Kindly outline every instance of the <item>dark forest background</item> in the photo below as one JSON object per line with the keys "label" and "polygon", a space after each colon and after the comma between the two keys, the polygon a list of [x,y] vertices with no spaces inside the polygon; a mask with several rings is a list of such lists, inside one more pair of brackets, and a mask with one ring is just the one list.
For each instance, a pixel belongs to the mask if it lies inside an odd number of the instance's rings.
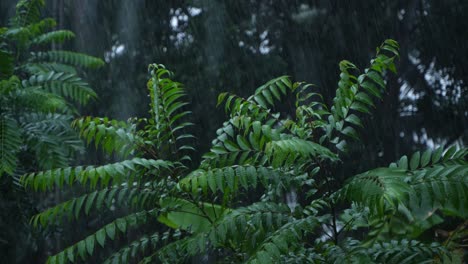
{"label": "dark forest background", "polygon": [[[414,150],[453,144],[463,145],[468,140],[468,89],[468,19],[468,1],[458,0],[432,1],[428,0],[336,1],[216,1],[202,0],[184,1],[102,0],[47,0],[46,16],[55,17],[58,27],[74,31],[77,37],[68,44],[68,48],[103,58],[107,62],[103,68],[87,73],[87,78],[99,96],[99,100],[80,110],[84,115],[105,116],[125,120],[130,117],[148,115],[148,100],[145,84],[148,77],[147,66],[151,63],[162,63],[176,73],[174,79],[185,84],[195,121],[194,133],[197,137],[197,150],[202,153],[208,150],[212,139],[225,117],[224,109],[215,107],[218,93],[228,91],[244,96],[251,94],[257,87],[272,78],[285,74],[291,76],[293,80],[313,83],[329,103],[335,92],[339,76],[338,61],[348,59],[363,69],[375,52],[374,48],[389,37],[400,42],[401,52],[397,77],[389,77],[388,89],[374,116],[368,118],[362,144],[352,146],[346,170],[357,171],[388,164],[397,158]],[[44,245],[31,245],[26,236],[17,240],[16,252],[10,248],[10,254],[20,262],[31,263],[44,257]],[[1,0],[0,5],[0,25],[6,25],[13,14],[16,0]],[[76,162],[99,164],[103,157],[90,148],[89,154]],[[15,219],[3,217],[2,222],[15,230]],[[7,211],[10,205],[3,201],[0,210]],[[49,251],[61,245],[47,245]]]}

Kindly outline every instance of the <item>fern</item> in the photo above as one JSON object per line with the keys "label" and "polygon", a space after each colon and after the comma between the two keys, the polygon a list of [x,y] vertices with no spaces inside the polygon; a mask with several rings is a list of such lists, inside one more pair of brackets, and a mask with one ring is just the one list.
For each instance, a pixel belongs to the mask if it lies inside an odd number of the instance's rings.
{"label": "fern", "polygon": [[[336,91],[336,96],[333,100],[333,105],[331,108],[331,115],[328,116],[328,124],[326,127],[326,133],[321,139],[322,142],[327,136],[331,141],[341,151],[346,151],[346,139],[341,139],[341,134],[358,141],[358,135],[354,127],[359,126],[363,126],[358,116],[349,112],[353,111],[363,113],[370,113],[370,107],[375,106],[371,97],[375,97],[381,100],[385,86],[385,82],[381,75],[386,69],[396,72],[394,62],[395,58],[399,57],[398,48],[398,44],[392,40],[386,40],[377,50],[376,58],[371,61],[370,67],[365,70],[363,74],[356,76],[350,71],[358,71],[357,67],[349,61],[344,61],[340,62],[340,80],[338,84],[339,88]],[[334,131],[340,132],[335,136],[331,133]]]}
{"label": "fern", "polygon": [[[83,117],[73,123],[87,144],[93,143],[110,154],[118,152],[129,159],[100,166],[84,166],[56,169],[25,175],[21,180],[27,188],[44,191],[65,186],[81,185],[86,192],[44,210],[32,219],[33,224],[45,226],[92,216],[94,212],[119,208],[127,215],[111,222],[50,258],[48,263],[63,263],[102,258],[107,263],[122,263],[187,262],[200,255],[216,256],[228,262],[269,263],[323,262],[328,263],[395,263],[430,262],[436,259],[450,259],[463,232],[455,230],[453,239],[441,244],[431,243],[430,230],[445,221],[448,216],[460,222],[468,216],[466,148],[417,152],[409,159],[405,156],[387,168],[373,169],[348,178],[346,183],[337,182],[334,176],[341,171],[341,162],[349,139],[359,140],[357,129],[364,126],[359,115],[370,112],[375,100],[383,97],[387,71],[396,72],[394,62],[398,57],[398,43],[388,39],[377,50],[377,54],[363,74],[358,75],[357,66],[347,61],[340,62],[341,75],[336,95],[331,106],[327,106],[311,84],[293,82],[285,76],[274,79],[259,87],[252,96],[245,98],[226,93],[219,95],[218,104],[223,104],[230,118],[218,130],[209,152],[204,155],[200,164],[191,163],[191,135],[186,131],[192,124],[186,121],[190,114],[186,109],[183,86],[172,80],[172,73],[162,65],[154,64],[149,66],[150,78],[147,85],[150,96],[150,118],[131,119],[125,122],[104,118]],[[115,244],[107,242],[126,235],[128,228],[138,230],[144,225],[144,232],[123,246],[118,243],[118,251],[106,250],[96,256],[96,250]],[[285,98],[296,98],[290,113],[277,112]],[[55,65],[30,66],[36,75],[48,73]],[[349,235],[363,233],[357,240]],[[290,198],[299,193],[299,199]],[[71,61],[57,59],[61,63]],[[73,62],[82,66],[86,63]]]}
{"label": "fern", "polygon": [[22,142],[21,137],[17,134],[18,129],[18,125],[14,119],[9,118],[5,116],[1,116],[0,121],[0,176],[6,173],[12,175],[16,167],[17,162],[17,158],[16,154],[20,151],[20,149]]}
{"label": "fern", "polygon": [[32,61],[45,61],[62,63],[70,65],[88,68],[98,68],[104,65],[102,60],[91,56],[79,53],[68,51],[49,51],[45,52],[32,53]]}
{"label": "fern", "polygon": [[54,42],[58,43],[62,43],[75,37],[75,35],[72,31],[66,30],[55,30],[57,31],[53,31],[45,33],[36,37],[32,40],[32,43],[39,45],[49,44]]}
{"label": "fern", "polygon": [[141,145],[142,138],[136,135],[136,128],[135,124],[128,124],[124,122],[115,120],[110,120],[106,118],[97,118],[87,117],[85,118],[77,119],[71,125],[80,130],[80,136],[89,144],[93,139],[96,147],[100,146],[108,153],[118,152],[124,157],[128,156],[131,153],[137,148],[139,143]]}
{"label": "fern", "polygon": [[[32,160],[27,166],[41,170],[68,166],[72,157],[83,150],[75,134],[70,128],[70,122],[78,104],[86,104],[91,99],[96,98],[96,94],[85,80],[77,75],[76,66],[96,68],[104,65],[101,59],[80,53],[67,51],[49,51],[51,43],[61,43],[74,37],[73,32],[66,30],[51,31],[57,24],[52,18],[42,18],[42,9],[45,5],[44,0],[20,0],[16,6],[16,13],[10,20],[10,27],[0,29],[0,71],[1,95],[0,120],[8,120],[8,126],[4,125],[1,141],[9,141],[9,144],[3,143],[4,149],[10,148],[8,155],[2,153],[2,167],[0,171],[0,177],[5,172],[11,175],[18,168],[16,161],[18,155],[30,155]],[[79,103],[74,106],[72,102]]]}

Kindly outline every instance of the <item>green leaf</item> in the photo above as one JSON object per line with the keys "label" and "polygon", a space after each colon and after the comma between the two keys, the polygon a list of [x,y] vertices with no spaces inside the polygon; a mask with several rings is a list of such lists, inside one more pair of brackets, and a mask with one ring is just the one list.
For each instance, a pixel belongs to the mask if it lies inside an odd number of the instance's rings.
{"label": "green leaf", "polygon": [[[105,227],[105,229],[106,233],[108,237],[112,240],[114,240],[116,231],[116,225],[113,223],[109,224]],[[119,225],[121,219],[117,219],[116,223]],[[125,228],[118,227],[123,232],[125,232]],[[121,226],[123,224],[121,223],[120,223]]]}
{"label": "green leaf", "polygon": [[402,156],[398,162],[398,167],[405,170],[408,169],[408,160],[407,156]]}
{"label": "green leaf", "polygon": [[432,164],[433,164],[437,163],[440,159],[442,155],[443,151],[443,147],[440,147],[436,149],[432,156]]}
{"label": "green leaf", "polygon": [[410,163],[410,170],[416,170],[418,168],[420,160],[420,152],[418,151],[419,152],[414,153],[411,158]]}
{"label": "green leaf", "polygon": [[86,245],[86,249],[89,255],[92,255],[94,251],[95,238],[94,235],[90,235],[92,236],[88,236],[85,241]]}
{"label": "green leaf", "polygon": [[106,235],[106,230],[104,229],[100,229],[96,234],[96,239],[99,244],[100,245],[102,246],[100,247],[104,247],[105,243]]}
{"label": "green leaf", "polygon": [[432,152],[431,150],[426,150],[423,154],[421,158],[421,167],[424,167],[428,165],[430,161]]}

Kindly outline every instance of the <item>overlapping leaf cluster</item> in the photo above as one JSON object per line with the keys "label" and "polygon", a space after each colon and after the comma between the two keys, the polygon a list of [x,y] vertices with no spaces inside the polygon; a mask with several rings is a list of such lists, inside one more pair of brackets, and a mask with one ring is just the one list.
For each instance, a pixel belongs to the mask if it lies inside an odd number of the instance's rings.
{"label": "overlapping leaf cluster", "polygon": [[[336,95],[330,108],[310,84],[292,82],[288,76],[276,78],[259,87],[252,96],[245,98],[226,93],[219,96],[219,104],[224,103],[229,118],[217,132],[210,151],[204,155],[199,165],[190,164],[187,154],[192,148],[184,143],[192,137],[185,131],[191,124],[184,121],[189,113],[184,110],[182,85],[171,79],[172,74],[161,65],[150,65],[151,78],[148,83],[151,101],[150,106],[151,119],[139,119],[124,123],[107,119],[85,118],[76,122],[84,138],[111,152],[124,148],[131,159],[105,165],[60,169],[26,175],[22,182],[34,189],[60,188],[63,184],[82,185],[88,193],[50,208],[33,218],[33,223],[45,225],[59,223],[66,216],[71,219],[82,217],[92,212],[126,206],[130,213],[112,221],[50,258],[49,263],[79,262],[97,259],[96,249],[116,244],[107,242],[120,239],[125,233],[150,223],[152,230],[110,254],[104,263],[184,263],[192,259],[221,260],[225,263],[382,263],[411,262],[418,263],[449,259],[466,237],[461,228],[455,229],[450,237],[432,243],[435,238],[434,229],[449,217],[462,225],[467,216],[467,195],[468,191],[466,149],[442,148],[412,155],[411,159],[404,157],[390,167],[374,169],[349,178],[337,188],[331,183],[351,140],[359,140],[358,131],[364,129],[361,114],[367,114],[385,92],[387,74],[395,71],[395,61],[398,57],[398,43],[387,39],[377,50],[376,56],[361,74],[356,66],[346,60],[340,63],[341,74]],[[281,102],[294,100],[292,109],[282,111]]]}
{"label": "overlapping leaf cluster", "polygon": [[79,69],[96,68],[103,65],[103,61],[97,58],[85,54],[62,50],[51,50],[51,44],[59,46],[66,41],[74,37],[73,32],[66,30],[53,30],[56,24],[54,20],[49,18],[41,19],[41,9],[45,4],[43,0],[23,0],[18,2],[15,15],[10,21],[8,27],[0,28],[0,177],[4,175],[15,175],[16,169],[31,169],[20,165],[18,160],[20,155],[25,155],[27,160],[32,160],[28,166],[37,169],[48,169],[67,166],[75,153],[83,150],[82,144],[70,126],[78,104],[84,105],[97,96],[88,83],[79,76]]}

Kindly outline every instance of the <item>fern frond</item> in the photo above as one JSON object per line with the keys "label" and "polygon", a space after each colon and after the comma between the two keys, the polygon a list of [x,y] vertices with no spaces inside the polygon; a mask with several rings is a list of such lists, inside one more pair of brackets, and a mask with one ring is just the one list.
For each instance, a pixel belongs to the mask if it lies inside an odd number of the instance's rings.
{"label": "fern frond", "polygon": [[38,226],[39,224],[44,227],[54,223],[59,223],[66,216],[70,222],[71,219],[77,219],[81,216],[83,212],[87,215],[93,210],[100,210],[104,208],[110,209],[114,206],[119,206],[127,203],[132,208],[142,208],[147,204],[152,204],[153,206],[158,203],[159,197],[158,192],[143,188],[133,187],[117,186],[95,191],[69,200],[47,209],[34,216],[31,220],[34,226]]}
{"label": "fern frond", "polygon": [[72,124],[72,126],[79,129],[80,135],[89,145],[91,141],[94,141],[96,149],[100,145],[107,153],[111,154],[114,152],[121,154],[123,157],[127,157],[131,152],[135,150],[139,141],[144,141],[136,133],[136,125],[123,122],[124,121],[111,120],[107,118],[100,118],[86,117],[75,120]]}
{"label": "fern frond", "polygon": [[186,191],[195,194],[199,194],[200,190],[206,196],[209,190],[212,194],[218,192],[225,193],[234,193],[241,189],[247,190],[257,188],[257,185],[262,185],[265,189],[271,184],[278,185],[282,181],[281,187],[288,188],[288,181],[292,181],[293,178],[291,173],[284,172],[273,168],[248,166],[239,166],[235,165],[235,166],[205,170],[200,169],[193,172],[179,182],[179,186]]}
{"label": "fern frond", "polygon": [[419,151],[414,153],[409,161],[406,155],[401,157],[398,162],[391,163],[389,167],[392,168],[397,168],[414,171],[419,168],[424,168],[428,166],[436,165],[441,163],[448,164],[466,164],[466,161],[468,153],[468,148],[462,148],[458,150],[453,146],[444,152],[444,148],[440,147],[433,151],[429,149],[427,150],[421,155]]}
{"label": "fern frond", "polygon": [[14,59],[11,53],[6,50],[0,49],[0,79],[6,79],[10,77],[13,73],[14,69]]}
{"label": "fern frond", "polygon": [[289,138],[285,139],[268,142],[265,149],[265,152],[269,159],[273,167],[278,167],[283,166],[286,164],[295,164],[305,162],[311,159],[320,159],[334,161],[338,161],[338,156],[327,148],[311,141],[309,141],[297,138]]}
{"label": "fern frond", "polygon": [[[444,155],[442,162],[438,162],[442,153],[441,149],[434,152],[434,165],[428,166],[429,154],[424,154],[424,159],[419,159],[419,153],[414,155],[408,169],[408,161],[404,158],[400,159],[398,167],[375,169],[354,177],[339,191],[335,195],[340,198],[346,198],[370,209],[369,225],[373,228],[369,233],[369,243],[388,237],[397,235],[415,237],[442,221],[437,212],[450,216],[459,217],[463,219],[468,216],[468,164],[465,157],[467,151],[463,149],[458,152],[452,149]],[[424,163],[427,167],[419,167]]]}
{"label": "fern frond", "polygon": [[23,87],[27,88],[30,87],[35,87],[39,86],[46,90],[46,91],[78,101],[81,104],[85,104],[91,99],[96,97],[96,93],[90,88],[88,84],[79,77],[74,74],[68,74],[61,72],[52,72],[54,71],[42,74],[33,75],[27,80],[23,80],[22,83]]}
{"label": "fern frond", "polygon": [[53,31],[42,34],[34,38],[31,42],[34,44],[38,45],[49,44],[54,42],[58,43],[62,43],[67,40],[72,39],[76,36],[75,35],[72,31],[66,30],[55,30],[57,31]]}
{"label": "fern frond", "polygon": [[[172,74],[162,65],[153,64],[148,67],[152,76],[147,85],[150,92],[151,101],[150,105],[152,110],[151,113],[153,118],[149,121],[148,132],[150,138],[154,138],[159,152],[179,156],[186,150],[194,150],[192,146],[185,144],[183,140],[193,138],[192,134],[188,134],[183,131],[193,124],[188,122],[183,122],[184,118],[192,113],[191,112],[182,110],[188,103],[181,100],[185,93],[181,84],[169,79]],[[182,159],[190,159],[187,155]]]}
{"label": "fern frond", "polygon": [[16,168],[17,164],[17,154],[20,150],[21,144],[22,146],[21,131],[17,122],[13,119],[9,117],[2,114],[0,117],[0,178],[4,174],[12,175]]}
{"label": "fern frond", "polygon": [[45,74],[49,72],[62,72],[66,73],[75,74],[76,76],[77,72],[76,69],[72,66],[60,63],[52,62],[41,62],[39,63],[28,63],[23,66],[23,69],[27,72],[33,75]]}
{"label": "fern frond", "polygon": [[70,124],[73,117],[69,115],[53,114],[31,113],[27,114],[25,113],[20,120],[22,130],[24,131],[23,136],[28,150],[36,154],[38,164],[40,169],[49,169],[69,166],[69,161],[76,153],[84,151],[83,143],[77,138],[77,133],[71,129]]}
{"label": "fern frond", "polygon": [[297,248],[305,233],[312,233],[318,224],[318,222],[314,215],[306,218],[296,219],[282,226],[274,232],[264,241],[259,245],[255,251],[247,261],[247,263],[274,263],[280,260],[282,256],[288,254],[292,248]]}
{"label": "fern frond", "polygon": [[448,253],[447,249],[437,243],[425,244],[418,241],[405,239],[403,240],[394,240],[387,242],[375,243],[372,247],[368,249],[369,254],[376,263],[434,263],[435,259],[443,259]]}
{"label": "fern frond", "polygon": [[[209,152],[203,156],[204,159],[202,163],[203,166],[222,167],[238,164],[239,165],[264,165],[267,161],[264,151],[267,143],[273,140],[279,140],[281,128],[277,129],[273,129],[270,125],[264,124],[249,117],[243,116],[236,116],[226,122],[222,128],[217,131],[218,136],[212,143],[213,146]],[[235,130],[238,130],[237,134]]]}
{"label": "fern frond", "polygon": [[199,233],[210,229],[210,224],[216,221],[226,213],[230,211],[230,210],[219,205],[211,203],[202,203],[198,204],[184,199],[170,197],[159,200],[159,203],[162,208],[165,208],[166,212],[161,214],[158,218],[158,221],[171,228],[185,230],[195,233]]}
{"label": "fern frond", "polygon": [[26,111],[36,111],[44,113],[53,112],[69,113],[73,111],[73,107],[69,105],[63,97],[59,95],[46,91],[40,87],[29,87],[25,89],[17,89],[12,93],[10,98],[14,99],[18,101],[17,107],[20,107]]}
{"label": "fern frond", "polygon": [[288,76],[282,76],[271,80],[265,84],[256,89],[254,94],[246,99],[225,93],[220,94],[218,98],[218,105],[226,100],[225,105],[226,111],[230,110],[232,116],[241,115],[249,113],[253,117],[260,113],[261,109],[268,112],[270,108],[275,106],[275,101],[279,101],[289,92],[294,90],[295,86],[291,82]]}
{"label": "fern frond", "polygon": [[78,261],[78,256],[84,261],[90,256],[92,256],[94,251],[98,249],[98,245],[102,248],[104,248],[106,240],[113,240],[120,234],[125,234],[128,229],[137,227],[148,222],[150,218],[156,219],[157,215],[157,210],[151,210],[149,211],[142,211],[125,216],[117,219],[98,230],[77,243],[72,245],[56,255],[49,257],[46,263],[49,264],[60,264]]}
{"label": "fern frond", "polygon": [[[328,118],[328,124],[326,128],[326,133],[321,139],[322,142],[327,136],[339,151],[346,151],[346,139],[341,139],[341,135],[354,139],[358,139],[358,134],[353,126],[361,126],[361,122],[358,116],[350,113],[352,110],[363,113],[370,113],[369,107],[373,107],[374,103],[371,97],[376,97],[381,99],[385,88],[385,83],[382,76],[385,70],[390,70],[395,72],[394,60],[399,56],[398,49],[398,44],[392,40],[386,40],[377,50],[376,58],[372,60],[370,67],[357,77],[351,71],[358,71],[357,67],[349,61],[344,61],[340,62],[340,79],[331,110],[331,114]],[[339,132],[337,136],[332,135],[333,130]]]}
{"label": "fern frond", "polygon": [[91,56],[80,53],[73,52],[69,51],[48,51],[46,52],[42,52],[32,53],[32,57],[33,61],[45,61],[62,63],[70,65],[88,68],[98,68],[104,65],[104,63],[101,59]]}
{"label": "fern frond", "polygon": [[45,4],[45,0],[20,0],[16,6],[16,12],[15,16],[10,20],[13,25],[22,27],[27,25],[38,22],[41,16],[41,9]]}
{"label": "fern frond", "polygon": [[157,251],[158,247],[163,243],[167,242],[172,236],[177,238],[180,234],[177,233],[173,234],[166,232],[163,235],[157,232],[151,235],[145,235],[138,239],[133,241],[129,245],[122,248],[117,252],[113,254],[102,263],[107,264],[124,264],[129,263],[130,259],[134,259],[140,254],[142,254],[148,250],[153,251]]}
{"label": "fern frond", "polygon": [[138,262],[138,264],[148,264],[157,262],[168,263],[174,262],[179,263],[183,263],[191,257],[206,252],[207,248],[206,244],[207,238],[205,234],[201,233],[193,236],[189,236],[175,241],[163,247],[149,256],[144,258],[142,261]]}
{"label": "fern frond", "polygon": [[38,190],[44,191],[53,188],[54,186],[59,187],[63,186],[64,184],[71,185],[78,183],[82,185],[87,185],[91,188],[96,188],[99,182],[101,187],[106,187],[109,183],[116,184],[124,182],[131,184],[135,178],[140,174],[135,173],[140,169],[153,170],[170,170],[173,166],[172,162],[160,160],[150,160],[142,158],[134,158],[132,159],[96,167],[94,166],[84,166],[62,168],[35,173],[31,173],[23,176],[22,181],[25,186],[37,191]]}

